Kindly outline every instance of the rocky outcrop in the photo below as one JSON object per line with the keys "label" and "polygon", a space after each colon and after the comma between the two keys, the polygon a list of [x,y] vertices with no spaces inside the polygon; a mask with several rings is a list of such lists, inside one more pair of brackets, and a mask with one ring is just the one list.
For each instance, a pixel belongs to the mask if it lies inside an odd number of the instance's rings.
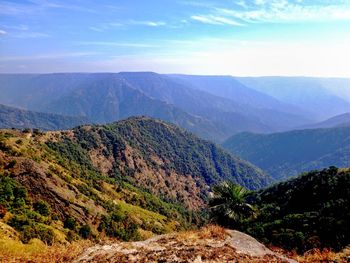
{"label": "rocky outcrop", "polygon": [[194,262],[198,263],[203,262],[282,262],[292,263],[296,261],[287,258],[271,251],[252,237],[240,232],[232,230],[224,230],[218,227],[210,226],[198,231],[186,232],[156,236],[145,241],[133,242],[128,243],[124,242],[113,243],[106,245],[96,245],[87,249],[82,255],[73,262],[77,263],[110,262]]}

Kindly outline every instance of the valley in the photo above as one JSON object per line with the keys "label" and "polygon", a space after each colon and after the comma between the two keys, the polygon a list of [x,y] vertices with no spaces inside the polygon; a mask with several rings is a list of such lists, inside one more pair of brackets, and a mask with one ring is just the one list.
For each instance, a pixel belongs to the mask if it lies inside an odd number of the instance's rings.
{"label": "valley", "polygon": [[[138,262],[143,259],[167,262],[178,253],[177,261],[219,262],[234,260],[241,262],[324,262],[320,258],[342,262],[349,257],[349,185],[350,178],[348,102],[339,97],[339,79],[333,91],[331,79],[321,91],[317,88],[321,80],[292,78],[246,79],[224,76],[167,75],[148,72],[120,72],[122,73],[0,74],[0,104],[0,157],[0,234],[0,260],[19,262],[25,257],[39,263],[46,253],[49,262],[103,262],[107,260],[122,262]],[[302,85],[317,82],[306,97],[308,106],[298,103],[300,95],[295,91],[295,100],[283,96],[273,88],[276,81],[289,85]],[[317,109],[326,104],[330,107],[337,104],[331,117]],[[191,238],[185,242],[184,236]]]}
{"label": "valley", "polygon": [[123,1],[103,0],[0,0],[0,263],[350,263],[350,0],[228,0]]}

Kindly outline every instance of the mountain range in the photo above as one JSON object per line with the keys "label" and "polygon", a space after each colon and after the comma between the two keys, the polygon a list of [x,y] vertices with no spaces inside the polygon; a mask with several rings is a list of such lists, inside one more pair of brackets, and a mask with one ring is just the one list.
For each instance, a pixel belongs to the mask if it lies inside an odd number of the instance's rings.
{"label": "mountain range", "polygon": [[326,168],[330,166],[345,167],[350,167],[350,127],[339,127],[341,128],[313,129],[298,130],[280,133],[266,134],[241,133],[233,136],[223,143],[224,148],[261,168],[273,177],[278,180],[284,179],[298,174],[307,171]]}
{"label": "mountain range", "polygon": [[207,76],[163,75],[150,72],[136,72],[132,73],[123,72],[119,73],[104,73],[88,74],[70,73],[33,75],[4,74],[0,75],[0,90],[2,94],[0,102],[6,105],[42,112],[73,116],[84,116],[92,123],[106,123],[137,115],[145,115],[165,120],[178,125],[205,138],[220,142],[233,134],[244,131],[261,132],[273,132],[287,130],[310,123],[313,121],[300,109],[263,93],[247,87],[232,77],[218,76]]}
{"label": "mountain range", "polygon": [[350,126],[350,113],[344,113],[330,118],[326,120],[312,124],[300,127],[300,128],[297,129],[309,129],[326,128],[345,127]]}
{"label": "mountain range", "polygon": [[350,112],[350,96],[349,98],[350,83],[350,79],[324,78],[300,77],[243,77],[245,78],[239,77],[238,80],[242,83],[251,88],[269,95],[285,103],[291,104],[307,112],[308,116],[319,121],[321,121],[343,113]]}
{"label": "mountain range", "polygon": [[26,110],[10,107],[0,104],[0,128],[14,128],[18,129],[29,128],[35,128],[43,130],[59,130],[71,128],[88,122],[87,118],[81,117],[76,117],[66,116],[55,114],[45,113]]}

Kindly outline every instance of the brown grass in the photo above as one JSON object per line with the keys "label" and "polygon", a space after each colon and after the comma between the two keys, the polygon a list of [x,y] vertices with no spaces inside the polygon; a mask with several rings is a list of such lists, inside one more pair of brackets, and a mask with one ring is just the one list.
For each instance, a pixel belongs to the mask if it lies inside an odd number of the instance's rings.
{"label": "brown grass", "polygon": [[301,256],[295,256],[295,259],[299,262],[304,263],[332,262],[336,262],[337,254],[332,251],[328,249],[321,250],[319,249],[313,249],[309,251],[308,251]]}
{"label": "brown grass", "polygon": [[3,263],[31,262],[42,263],[51,263],[70,262],[80,254],[86,248],[92,244],[88,241],[78,241],[68,245],[56,244],[52,246],[47,246],[39,240],[33,240],[28,244],[23,244],[19,241],[9,240],[0,240],[0,262]]}
{"label": "brown grass", "polygon": [[280,248],[270,246],[269,248],[273,251],[279,254],[282,254],[290,258],[294,259],[300,263],[350,263],[350,246],[349,246],[345,248],[341,251],[336,253],[330,249],[312,249],[306,252],[302,255],[297,254],[295,251],[287,251]]}
{"label": "brown grass", "polygon": [[178,232],[176,235],[176,240],[180,241],[184,241],[185,240],[189,242],[194,242],[200,240],[210,239],[223,240],[226,238],[227,234],[225,231],[225,229],[219,226],[215,225],[208,225],[198,230],[186,231],[182,232]]}
{"label": "brown grass", "polygon": [[350,262],[350,248],[345,248],[344,250],[338,253],[336,253],[333,251],[329,249],[322,249],[324,250],[317,249],[313,249],[309,251],[308,251],[302,256],[298,256],[294,257],[298,262],[303,263],[329,263],[327,262],[343,263]]}
{"label": "brown grass", "polygon": [[225,229],[219,226],[215,225],[207,225],[200,230],[198,234],[199,238],[204,239],[212,239],[223,240],[226,238],[227,234],[225,231]]}

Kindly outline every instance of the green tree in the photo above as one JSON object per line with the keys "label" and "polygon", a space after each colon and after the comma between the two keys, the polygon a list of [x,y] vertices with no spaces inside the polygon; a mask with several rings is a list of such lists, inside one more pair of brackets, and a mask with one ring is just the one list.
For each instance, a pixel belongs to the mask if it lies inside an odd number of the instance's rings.
{"label": "green tree", "polygon": [[246,198],[249,193],[247,189],[239,185],[235,184],[231,182],[225,182],[218,185],[214,186],[212,190],[213,192],[213,196],[209,203],[211,211],[211,218],[215,221],[221,225],[239,228],[243,220],[250,218],[255,214],[255,208],[250,204],[246,202]]}

